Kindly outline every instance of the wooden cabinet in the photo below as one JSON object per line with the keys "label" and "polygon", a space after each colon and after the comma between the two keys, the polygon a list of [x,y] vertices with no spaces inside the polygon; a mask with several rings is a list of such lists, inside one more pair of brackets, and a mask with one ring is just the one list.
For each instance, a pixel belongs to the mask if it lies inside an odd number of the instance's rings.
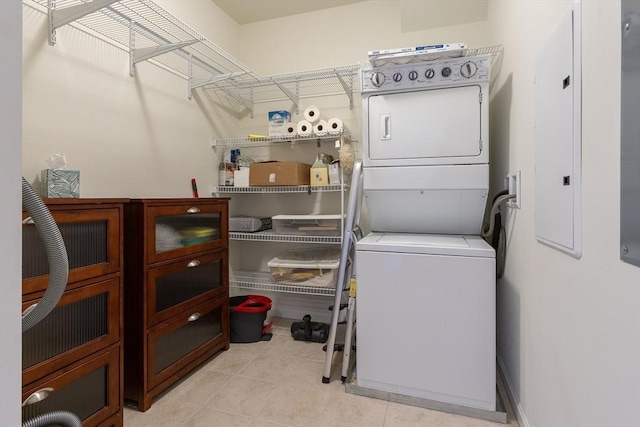
{"label": "wooden cabinet", "polygon": [[218,351],[229,349],[228,232],[228,199],[222,198],[188,199],[132,199],[125,207],[125,398],[136,402],[138,410],[145,411],[151,406],[153,398]]}
{"label": "wooden cabinet", "polygon": [[[51,411],[62,410],[73,412],[81,418],[84,426],[122,426],[123,387],[122,374],[122,284],[121,269],[123,262],[122,252],[124,199],[44,199],[59,228],[67,250],[69,262],[69,276],[67,288],[56,306],[47,317],[23,334],[22,345],[22,399],[31,403],[22,406],[23,421]],[[23,212],[23,242],[22,247],[23,269],[22,306],[23,310],[40,301],[48,283],[49,264],[40,237],[27,212]]]}

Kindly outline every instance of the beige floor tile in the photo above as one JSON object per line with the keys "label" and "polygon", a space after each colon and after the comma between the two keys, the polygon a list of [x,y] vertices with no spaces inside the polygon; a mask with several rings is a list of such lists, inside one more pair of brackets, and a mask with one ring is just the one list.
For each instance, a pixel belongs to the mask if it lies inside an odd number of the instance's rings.
{"label": "beige floor tile", "polygon": [[204,370],[211,370],[228,374],[234,375],[241,371],[246,366],[256,357],[258,353],[255,347],[251,347],[252,344],[231,344],[229,350],[219,353],[204,366]]}
{"label": "beige floor tile", "polygon": [[322,382],[324,367],[324,361],[301,359],[292,369],[285,381],[286,383],[298,386],[313,388],[332,393],[345,393],[345,388],[340,379],[340,375],[339,368],[335,366],[332,368],[330,384],[326,384]]}
{"label": "beige floor tile", "polygon": [[276,423],[275,423],[254,418],[249,427],[289,427],[284,424]]}
{"label": "beige floor tile", "polygon": [[134,411],[127,415],[125,423],[126,427],[173,427],[180,426],[188,419],[200,409],[200,406],[194,404],[173,399],[168,396],[166,396],[153,403],[150,409],[145,412]]}
{"label": "beige floor tile", "polygon": [[268,346],[265,346],[263,350],[265,354],[273,354],[295,356],[301,357],[306,355],[310,348],[318,346],[316,345],[318,344],[309,342],[295,340],[288,334],[283,333],[273,337]]}
{"label": "beige floor tile", "polygon": [[425,426],[434,427],[442,427],[449,414],[416,407],[390,402],[389,401],[384,422],[384,427],[421,427]]}
{"label": "beige floor tile", "polygon": [[182,427],[210,427],[214,426],[219,427],[246,427],[250,426],[253,419],[252,417],[215,410],[203,408],[193,415]]}
{"label": "beige floor tile", "polygon": [[251,416],[257,415],[261,411],[278,387],[276,383],[240,376],[236,376],[223,387],[219,391],[216,395],[209,399],[205,406],[210,409]]}
{"label": "beige floor tile", "polygon": [[329,398],[329,394],[320,390],[284,384],[278,387],[269,400],[266,406],[259,413],[256,418],[262,420],[297,427],[307,427],[318,426],[324,410]]}
{"label": "beige floor tile", "polygon": [[318,425],[324,427],[382,427],[384,423],[388,402],[383,400],[368,398],[345,393],[335,393],[330,396],[328,403],[323,411],[322,418]]}
{"label": "beige floor tile", "polygon": [[[326,353],[323,349],[323,344],[319,343],[311,343],[307,348],[307,352],[302,356],[308,359],[315,360],[319,360],[324,362]],[[342,352],[339,352],[341,358],[342,356]],[[334,359],[335,361],[335,356]]]}
{"label": "beige floor tile", "polygon": [[243,368],[239,373],[240,376],[253,378],[280,383],[285,381],[288,376],[299,359],[291,356],[264,353],[259,355]]}
{"label": "beige floor tile", "polygon": [[200,369],[178,384],[167,394],[174,399],[191,403],[201,406],[208,400],[233,378],[233,376],[225,373],[204,369]]}

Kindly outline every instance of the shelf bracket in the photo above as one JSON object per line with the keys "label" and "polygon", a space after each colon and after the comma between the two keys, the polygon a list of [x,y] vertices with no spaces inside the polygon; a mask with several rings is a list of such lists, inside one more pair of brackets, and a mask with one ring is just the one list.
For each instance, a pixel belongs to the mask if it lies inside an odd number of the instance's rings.
{"label": "shelf bracket", "polygon": [[353,95],[351,87],[345,80],[341,74],[336,70],[334,69],[337,78],[341,84],[350,102],[350,109],[353,109]]}
{"label": "shelf bracket", "polygon": [[51,46],[55,45],[56,41],[56,37],[55,30],[60,27],[65,25],[116,2],[120,0],[95,0],[91,2],[65,8],[58,10],[55,9],[55,0],[48,0],[48,22],[49,28],[48,41]]}
{"label": "shelf bracket", "polygon": [[251,117],[253,118],[253,103],[249,100],[246,99],[226,88],[221,87],[218,85],[216,85],[217,88],[225,93],[225,94],[244,106],[248,109],[249,109],[251,113]]}
{"label": "shelf bracket", "polygon": [[132,74],[135,74],[135,64],[172,51],[194,44],[199,41],[194,39],[185,42],[173,43],[157,46],[130,50],[130,56],[131,70]]}
{"label": "shelf bracket", "polygon": [[221,88],[217,84],[218,82],[223,81],[228,81],[232,80],[237,77],[240,77],[249,73],[243,71],[230,73],[224,74],[217,74],[207,78],[196,79],[192,79],[190,84],[190,88],[193,89],[209,85],[216,85],[220,90]]}
{"label": "shelf bracket", "polygon": [[271,77],[271,81],[295,104],[295,112],[299,114],[299,96],[284,86],[276,80],[272,78]]}

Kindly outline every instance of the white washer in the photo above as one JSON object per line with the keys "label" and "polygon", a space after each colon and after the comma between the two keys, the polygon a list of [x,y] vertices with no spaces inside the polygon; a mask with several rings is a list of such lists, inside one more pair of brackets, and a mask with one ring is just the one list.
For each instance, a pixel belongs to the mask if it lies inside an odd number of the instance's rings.
{"label": "white washer", "polygon": [[357,310],[357,386],[492,411],[496,409],[495,334],[495,260],[493,248],[478,236],[459,236],[371,233],[356,244],[358,269]]}

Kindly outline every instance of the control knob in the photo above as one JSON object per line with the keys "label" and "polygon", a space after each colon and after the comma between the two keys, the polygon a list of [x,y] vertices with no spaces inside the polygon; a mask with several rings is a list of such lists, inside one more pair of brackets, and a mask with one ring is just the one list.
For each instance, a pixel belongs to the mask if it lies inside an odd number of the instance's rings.
{"label": "control knob", "polygon": [[449,77],[451,75],[452,71],[450,67],[444,67],[441,71],[442,76],[445,77]]}
{"label": "control knob", "polygon": [[385,81],[385,77],[383,73],[379,72],[374,72],[371,76],[370,81],[371,79],[371,83],[376,87],[379,87],[383,85]]}
{"label": "control knob", "polygon": [[410,71],[408,75],[409,79],[412,80],[412,81],[417,79],[418,77],[418,73],[414,70],[412,71]]}
{"label": "control knob", "polygon": [[462,65],[460,71],[461,75],[466,78],[469,78],[475,75],[477,71],[477,65],[473,62],[469,61]]}
{"label": "control knob", "polygon": [[430,68],[425,71],[425,77],[428,79],[432,79],[435,75],[434,69]]}
{"label": "control knob", "polygon": [[402,79],[402,74],[399,72],[397,72],[393,74],[393,78],[394,82],[400,82]]}

